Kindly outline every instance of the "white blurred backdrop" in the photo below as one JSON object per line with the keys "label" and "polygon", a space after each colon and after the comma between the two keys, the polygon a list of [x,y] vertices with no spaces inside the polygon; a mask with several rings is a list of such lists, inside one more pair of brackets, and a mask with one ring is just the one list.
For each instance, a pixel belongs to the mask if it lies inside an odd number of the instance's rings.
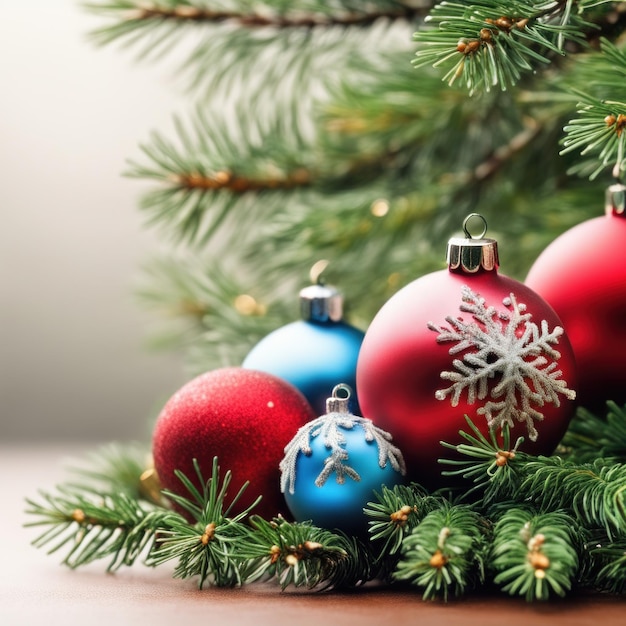
{"label": "white blurred backdrop", "polygon": [[26,2],[3,2],[0,30],[0,441],[128,440],[149,438],[152,422],[164,402],[186,379],[179,356],[148,351],[146,327],[156,319],[138,306],[132,286],[140,265],[161,243],[158,234],[146,228],[137,205],[142,183],[122,177],[127,158],[139,156],[138,143],[146,139],[151,129],[169,130],[173,113],[187,110],[184,93],[173,77],[174,62],[150,64],[135,62],[132,51],[112,47],[99,49],[87,41],[87,31],[103,22],[83,12],[77,0],[30,0]]}

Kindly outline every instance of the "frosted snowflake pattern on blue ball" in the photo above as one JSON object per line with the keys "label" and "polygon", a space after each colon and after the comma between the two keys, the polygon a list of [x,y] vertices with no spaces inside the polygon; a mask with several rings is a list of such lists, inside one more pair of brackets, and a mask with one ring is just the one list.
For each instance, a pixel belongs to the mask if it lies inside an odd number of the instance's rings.
{"label": "frosted snowflake pattern on blue ball", "polygon": [[350,531],[363,524],[362,508],[372,499],[373,493],[383,485],[391,486],[400,482],[406,471],[404,459],[401,452],[392,442],[391,434],[375,426],[370,419],[354,415],[347,410],[351,391],[349,386],[342,384],[334,387],[332,397],[327,400],[327,413],[301,427],[285,449],[285,456],[280,464],[281,476],[281,488],[291,512],[298,521],[310,520],[320,527],[335,527]]}

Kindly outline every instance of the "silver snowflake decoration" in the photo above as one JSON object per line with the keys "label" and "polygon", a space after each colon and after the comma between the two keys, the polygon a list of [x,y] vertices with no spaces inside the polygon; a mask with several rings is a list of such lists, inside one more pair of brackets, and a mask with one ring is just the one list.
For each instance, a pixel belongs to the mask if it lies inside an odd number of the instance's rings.
{"label": "silver snowflake decoration", "polygon": [[[349,454],[345,447],[347,442],[341,430],[350,430],[358,426],[362,427],[366,442],[375,442],[378,449],[378,464],[383,469],[388,461],[395,470],[405,475],[406,469],[402,454],[398,448],[391,443],[392,438],[389,433],[375,426],[370,419],[354,415],[348,411],[348,400],[350,396],[350,388],[343,384],[333,388],[333,397],[327,400],[327,413],[309,422],[298,430],[295,436],[285,448],[285,455],[279,466],[281,471],[281,492],[295,493],[296,464],[299,453],[308,456],[312,454],[310,443],[313,438],[320,437],[329,453],[324,460],[324,467],[315,480],[315,486],[322,487],[334,472],[337,484],[343,484],[347,477],[357,482],[362,479],[356,470],[348,464]],[[341,392],[348,394],[343,397],[338,397]]]}
{"label": "silver snowflake decoration", "polygon": [[517,302],[513,293],[502,301],[507,310],[499,311],[493,306],[488,306],[483,298],[468,287],[463,285],[461,311],[472,315],[473,320],[467,322],[451,316],[445,318],[450,328],[428,323],[428,328],[439,333],[437,343],[456,342],[449,351],[450,355],[464,353],[461,359],[455,358],[452,363],[454,370],[441,372],[441,378],[452,382],[449,387],[437,391],[435,395],[439,401],[450,397],[452,406],[457,406],[465,391],[468,404],[488,399],[476,412],[485,416],[490,429],[502,428],[506,424],[513,428],[514,420],[526,424],[529,437],[533,442],[539,436],[534,422],[544,420],[539,409],[548,403],[560,406],[559,393],[571,400],[575,398],[575,392],[567,388],[567,382],[561,379],[562,371],[558,369],[557,362],[561,355],[554,347],[564,330],[558,325],[551,332],[546,321],[542,319],[540,327],[532,321],[532,315],[526,312],[526,305]]}

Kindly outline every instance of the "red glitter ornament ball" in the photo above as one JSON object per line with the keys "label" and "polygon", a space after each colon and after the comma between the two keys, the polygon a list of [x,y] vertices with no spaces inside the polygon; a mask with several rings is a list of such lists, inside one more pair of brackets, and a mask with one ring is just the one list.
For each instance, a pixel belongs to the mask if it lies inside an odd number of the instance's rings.
{"label": "red glitter ornament ball", "polygon": [[536,260],[525,281],[527,285],[544,297],[557,312],[572,343],[579,373],[578,401],[580,405],[603,414],[606,409],[606,400],[612,400],[620,404],[626,403],[626,252],[626,185],[616,184],[608,188],[604,215],[586,221],[567,231],[550,244]]}
{"label": "red glitter ornament ball", "polygon": [[469,431],[466,414],[487,438],[491,430],[498,434],[505,423],[510,423],[512,442],[522,435],[525,440],[520,449],[535,454],[550,454],[564,435],[574,408],[573,400],[576,381],[575,363],[571,346],[554,311],[540,296],[518,281],[499,274],[496,241],[478,238],[451,239],[448,249],[449,269],[422,276],[399,291],[378,312],[366,333],[357,364],[357,386],[363,415],[391,434],[401,447],[406,462],[408,478],[431,488],[447,485],[439,459],[451,457],[452,453],[440,445],[441,441],[456,445],[464,442],[458,431]]}
{"label": "red glitter ornament ball", "polygon": [[233,511],[234,515],[252,503],[261,494],[262,500],[253,512],[269,519],[276,515],[288,513],[280,487],[280,475],[279,464],[284,455],[284,449],[300,427],[317,416],[303,396],[295,387],[279,378],[263,372],[233,367],[210,371],[190,381],[171,397],[164,407],[156,423],[153,438],[153,452],[155,468],[163,487],[180,495],[189,495],[174,471],[178,469],[193,481],[196,477],[192,459],[197,459],[205,480],[210,478],[213,458],[217,455],[222,476],[228,469],[233,474],[228,496],[232,499],[247,480],[249,485]]}

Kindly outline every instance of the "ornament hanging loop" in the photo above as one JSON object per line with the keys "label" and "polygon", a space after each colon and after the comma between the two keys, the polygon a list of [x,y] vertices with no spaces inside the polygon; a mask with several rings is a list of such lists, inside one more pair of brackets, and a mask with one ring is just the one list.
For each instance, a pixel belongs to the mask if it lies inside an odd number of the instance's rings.
{"label": "ornament hanging loop", "polygon": [[310,269],[309,274],[310,279],[312,284],[323,286],[325,285],[324,273],[329,264],[329,261],[325,259],[320,259],[314,263]]}
{"label": "ornament hanging loop", "polygon": [[333,388],[331,397],[326,399],[326,413],[350,413],[349,406],[349,401],[352,395],[352,390],[350,386],[344,383],[340,383]]}
{"label": "ornament hanging loop", "polygon": [[[488,227],[486,219],[480,214],[476,213],[471,213],[464,219],[463,224],[463,231],[467,239],[482,239],[485,237]],[[483,228],[482,232],[476,237],[472,236],[472,235],[468,229],[468,225],[469,221],[474,218],[477,218],[481,220]]]}

